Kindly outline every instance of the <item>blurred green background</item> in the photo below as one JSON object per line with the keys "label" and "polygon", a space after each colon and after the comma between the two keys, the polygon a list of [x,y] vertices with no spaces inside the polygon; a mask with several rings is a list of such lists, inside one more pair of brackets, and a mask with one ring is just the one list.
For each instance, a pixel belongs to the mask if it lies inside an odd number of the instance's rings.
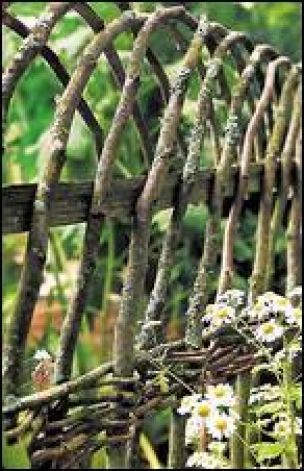
{"label": "blurred green background", "polygon": [[[47,145],[46,135],[53,118],[56,97],[62,93],[62,87],[46,63],[39,56],[19,82],[10,107],[7,130],[4,139],[5,150],[2,161],[2,184],[37,182],[42,168],[43,147]],[[124,269],[127,257],[129,225],[108,219],[101,232],[98,265],[93,282],[75,358],[74,374],[82,374],[111,356],[112,333],[119,303]],[[52,353],[56,352],[60,326],[72,289],[83,242],[84,224],[51,229],[45,279],[36,308],[29,338],[22,393],[32,391],[27,365],[37,348],[45,348]],[[231,29],[246,31],[255,42],[269,42],[281,53],[289,55],[295,62],[301,59],[301,4],[297,2],[189,2],[186,6],[197,18],[205,11],[209,20],[219,22]],[[205,206],[189,207],[183,222],[182,242],[176,252],[175,263],[171,273],[169,295],[165,310],[169,320],[167,332],[168,338],[176,338],[182,334],[185,309],[201,251],[207,212]],[[93,178],[97,159],[92,136],[76,112],[67,149],[68,157],[61,180],[79,181]],[[111,123],[120,95],[104,57],[102,57],[84,92],[84,96],[106,134]],[[78,56],[94,34],[76,13],[71,10],[52,32],[49,43],[65,65],[69,73],[73,72]],[[2,242],[3,257],[2,270],[2,305],[4,335],[7,321],[13,308],[25,250],[26,234],[4,236]],[[123,135],[114,175],[127,178],[145,173],[147,169],[141,154],[138,137],[134,124],[130,121]],[[248,210],[239,231],[235,249],[238,287],[246,289],[253,253],[256,217]],[[158,89],[150,73],[149,66],[144,63],[138,100],[155,144],[159,128],[159,118],[162,114]],[[168,75],[172,77],[180,64],[182,53],[171,36],[162,30],[152,36],[151,47],[163,64]],[[154,215],[146,293],[152,288],[163,234],[168,224],[170,211],[163,211]],[[17,2],[9,7],[9,11],[31,28],[45,7],[47,2]],[[182,129],[186,138],[191,127],[199,83],[197,76],[192,80],[185,104]],[[167,426],[167,415],[166,411],[147,427],[146,433],[158,450],[164,445]],[[3,68],[7,67],[22,42],[16,34],[3,27]],[[284,286],[284,238],[280,236],[276,248],[276,289],[282,290]],[[119,10],[113,2],[89,2],[94,9],[107,23],[119,15]],[[133,41],[131,33],[124,33],[117,38],[115,45],[123,63],[127,64]],[[154,11],[158,2],[135,2],[134,8],[144,11]],[[201,166],[211,165],[207,142],[201,156]],[[180,27],[180,32],[189,40],[189,32]],[[19,454],[11,453],[11,461]],[[169,5],[177,2],[164,2]]]}

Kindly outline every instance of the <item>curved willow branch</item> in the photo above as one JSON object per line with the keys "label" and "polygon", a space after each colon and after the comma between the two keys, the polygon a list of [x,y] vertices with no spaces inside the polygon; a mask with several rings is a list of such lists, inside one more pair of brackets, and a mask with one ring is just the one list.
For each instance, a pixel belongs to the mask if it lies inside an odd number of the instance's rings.
{"label": "curved willow branch", "polygon": [[[132,113],[134,121],[138,132],[141,147],[143,155],[143,159],[145,167],[148,168],[153,158],[153,147],[147,126],[143,117],[137,101],[134,102]],[[118,54],[112,45],[110,45],[104,50],[104,54],[108,61],[113,73],[115,79],[118,86],[122,89],[125,79],[125,71]],[[103,21],[87,3],[76,2],[73,7],[84,19],[89,25],[95,33],[103,30],[105,26]]]}
{"label": "curved willow branch", "polygon": [[[166,262],[166,258],[171,258],[170,252],[172,249],[172,244],[176,243],[174,242],[178,233],[178,228],[173,226],[179,225],[178,219],[179,211],[175,211],[175,223],[173,219],[172,227],[169,228],[168,236],[164,242],[162,255],[160,261],[162,268],[164,268],[161,273],[156,285],[159,293],[162,294],[166,288],[162,285],[166,284],[166,270],[165,266]],[[176,431],[175,428],[172,432],[170,439],[170,442],[173,447],[176,443]],[[136,286],[136,274],[134,272],[134,276],[131,274],[130,279],[133,276],[133,281]],[[226,83],[221,79],[222,88],[227,91],[229,90],[222,85]],[[183,467],[182,458],[182,454],[179,456],[182,460],[178,464]],[[222,34],[222,28],[216,28],[221,30]],[[131,249],[130,251],[130,259],[131,257]],[[132,299],[132,295],[131,295],[129,299]],[[206,33],[206,40],[208,36]],[[135,289],[137,288],[133,285]],[[137,280],[139,280],[138,276]],[[152,334],[153,337],[153,331]],[[174,418],[173,421],[174,424]]]}
{"label": "curved willow branch", "polygon": [[218,291],[220,293],[228,289],[231,285],[233,274],[233,242],[237,223],[242,207],[244,198],[246,197],[248,185],[248,170],[252,153],[254,139],[261,122],[266,109],[271,99],[274,89],[274,83],[276,71],[280,67],[290,66],[290,62],[288,58],[284,57],[280,57],[271,61],[267,68],[265,82],[262,94],[247,128],[243,145],[240,164],[240,172],[237,193],[230,211],[224,234],[224,238],[222,263]]}
{"label": "curved willow branch", "polygon": [[30,63],[39,53],[48,40],[50,34],[54,26],[59,20],[71,7],[71,2],[51,2],[48,7],[43,13],[38,20],[32,31],[23,43],[19,51],[14,57],[11,63],[4,72],[2,78],[2,115],[3,125],[5,126],[8,111],[11,98],[13,94],[18,81],[21,77]]}
{"label": "curved willow branch", "polygon": [[[170,93],[170,87],[168,79],[160,63],[152,50],[148,48],[146,53],[148,61],[158,81],[162,99],[164,106],[168,102]],[[216,22],[210,22],[211,29],[205,38],[205,43],[211,55],[213,53],[218,43],[228,32],[228,29]],[[187,10],[184,15],[180,20],[183,23],[193,31],[198,27],[198,22],[196,18],[191,15]],[[183,156],[187,156],[187,149],[183,139],[183,136],[178,128],[177,134],[179,146]],[[229,97],[229,88],[223,77],[220,77],[221,86],[225,97]],[[131,7],[129,2],[115,2],[121,11],[125,11]],[[135,36],[139,30],[134,26],[133,31]],[[249,38],[247,38],[248,43],[252,48],[252,44]]]}
{"label": "curved willow branch", "polygon": [[[76,287],[69,310],[66,316],[61,334],[60,344],[55,371],[56,381],[61,381],[70,374],[73,354],[78,334],[83,311],[86,301],[92,274],[95,268],[100,229],[104,220],[99,216],[99,210],[97,210],[97,215],[91,214],[88,221],[85,236],[84,247],[76,283]],[[104,159],[108,160],[109,152],[109,147],[113,146],[113,137],[118,131],[117,137],[122,129],[118,127],[123,125],[131,110],[127,110],[127,114],[123,111],[123,117],[119,117],[119,125],[113,132],[114,119],[112,126],[112,130],[109,134],[103,150],[103,156],[98,167],[104,171]],[[122,106],[127,106],[122,102],[130,100],[129,105],[132,109],[132,99],[125,90],[125,95],[121,99]],[[177,16],[178,21],[182,18],[181,14],[184,14],[184,10],[180,10]],[[116,117],[122,112],[117,110]],[[105,167],[107,172],[111,166],[111,162],[109,167]],[[126,80],[125,87],[130,86]],[[95,181],[98,182],[98,175]],[[135,23],[135,28],[138,29]]]}
{"label": "curved willow branch", "polygon": [[[96,143],[97,153],[101,152],[103,144],[103,133],[98,122],[84,99],[81,97],[80,101],[78,105],[78,110],[84,121],[95,137]],[[43,46],[40,53],[52,69],[64,87],[68,85],[70,77],[66,70],[53,50],[46,46]],[[11,29],[21,37],[25,38],[30,34],[30,30],[18,19],[14,17],[9,13],[5,12],[2,17],[2,21],[4,25]]]}
{"label": "curved willow branch", "polygon": [[73,116],[80,99],[83,89],[96,65],[97,59],[107,45],[119,34],[135,22],[143,22],[146,16],[137,17],[133,14],[126,13],[119,19],[115,20],[104,30],[97,34],[85,50],[73,74],[69,83],[57,105],[54,122],[50,132],[51,140],[49,154],[45,160],[44,172],[37,188],[32,217],[31,229],[28,240],[25,262],[23,269],[15,308],[8,327],[4,373],[4,380],[5,392],[15,394],[24,347],[31,320],[33,309],[39,293],[46,254],[48,238],[48,227],[50,212],[51,193],[50,186],[58,181],[65,158],[65,149]]}
{"label": "curved willow branch", "polygon": [[[273,190],[275,183],[276,160],[281,150],[291,113],[293,95],[299,79],[299,72],[297,67],[293,67],[285,82],[283,87],[279,105],[275,115],[274,125],[271,138],[269,142],[266,154],[263,180],[262,184],[261,197],[258,218],[256,237],[256,247],[254,264],[250,286],[250,295],[253,301],[256,296],[264,292],[266,288],[267,272],[267,266],[269,258],[269,250],[271,250],[270,233],[270,225],[273,202]],[[293,132],[297,133],[298,124],[294,123],[296,128]],[[289,135],[288,139],[294,139],[294,137]],[[286,146],[291,145],[287,141]],[[284,168],[284,156],[283,158],[283,170]]]}
{"label": "curved willow branch", "polygon": [[[179,239],[182,221],[187,205],[187,199],[192,186],[194,176],[199,169],[200,148],[202,143],[206,121],[210,114],[212,102],[211,91],[212,87],[219,75],[220,69],[216,75],[214,70],[214,66],[216,59],[223,55],[236,43],[246,41],[245,37],[231,32],[223,41],[226,45],[222,48],[222,43],[218,46],[210,63],[206,70],[198,100],[197,113],[194,125],[189,142],[189,150],[183,173],[183,181],[176,199],[177,202],[174,208],[169,227],[164,239],[155,282],[145,314],[145,320],[140,337],[141,346],[146,348],[159,340],[161,325],[160,320],[165,301],[174,251]],[[210,32],[212,28],[210,24]]]}
{"label": "curved willow branch", "polygon": [[[232,163],[236,158],[236,149],[240,139],[240,134],[239,127],[242,108],[250,83],[254,76],[257,67],[264,55],[267,56],[273,54],[272,50],[266,46],[258,46],[250,57],[248,66],[244,69],[238,83],[233,90],[228,119],[226,126],[226,131],[223,149],[216,171],[215,181],[212,196],[211,207],[205,233],[205,240],[203,252],[193,290],[189,300],[189,304],[187,312],[186,337],[187,343],[195,346],[199,346],[201,342],[201,325],[200,318],[207,301],[210,281],[219,251],[220,239],[221,235],[220,226],[225,189],[227,184]],[[218,52],[218,68],[222,67],[222,59],[225,53],[224,43],[222,47]],[[212,90],[213,81],[210,84]],[[213,94],[209,91],[210,96]]]}
{"label": "curved willow branch", "polygon": [[[277,235],[282,223],[287,204],[289,191],[291,186],[291,172],[294,154],[300,125],[301,104],[301,94],[299,90],[295,93],[292,108],[292,115],[287,135],[281,157],[281,181],[278,195],[276,199],[275,206],[273,210],[270,227],[269,234],[268,254],[263,254],[268,256],[267,263],[267,267],[265,281],[265,290],[269,289],[272,281],[274,269],[274,249]],[[295,193],[298,193],[295,188]]]}
{"label": "curved willow branch", "polygon": [[[231,208],[228,222],[226,228],[230,237],[224,240],[224,251],[223,260],[226,261],[227,254],[231,264],[230,266],[222,265],[222,269],[219,290],[220,293],[231,287],[232,281],[232,268],[234,237],[236,229],[235,226],[239,217],[244,197],[246,194],[247,179],[243,184],[242,175],[246,175],[253,145],[254,134],[258,131],[259,124],[263,117],[263,113],[273,95],[273,91],[275,76],[277,68],[291,65],[284,57],[280,57],[271,62],[268,66],[263,93],[257,105],[256,111],[248,127],[245,139],[242,156],[240,178],[237,197]],[[237,411],[241,420],[237,423],[236,430],[231,439],[231,452],[233,467],[241,469],[244,467],[245,455],[245,449],[243,441],[246,436],[246,426],[243,424],[247,422],[248,402],[250,393],[251,377],[251,373],[245,373],[237,376],[236,386],[238,399],[236,405]],[[272,191],[274,186],[275,168],[275,158],[279,151],[280,151],[288,121],[288,114],[286,108],[288,101],[288,96],[286,84],[289,80],[287,79],[280,98],[280,102],[277,110],[270,140],[267,148],[265,160],[265,170],[264,179],[272,179],[272,184],[270,198],[272,198]],[[257,286],[253,283],[251,283],[248,296],[251,303],[259,292],[257,288],[261,289],[261,285]],[[262,256],[267,260],[267,251],[261,254],[259,244],[259,233],[257,237],[256,256],[256,260]],[[262,197],[260,205],[260,212],[265,200],[265,192],[269,193],[267,186],[262,189]],[[264,232],[267,239],[269,229],[267,226],[264,226]],[[229,246],[226,245],[228,240]],[[223,271],[226,267],[227,271]]]}
{"label": "curved willow branch", "polygon": [[115,330],[114,345],[114,354],[115,374],[120,375],[130,375],[133,369],[134,339],[134,331],[141,293],[143,290],[148,258],[148,249],[151,213],[152,205],[163,185],[168,169],[170,158],[175,150],[177,128],[182,108],[189,75],[197,65],[202,45],[200,27],[193,38],[183,61],[183,65],[178,76],[163,118],[163,122],[156,149],[155,157],[144,187],[136,205],[136,214],[132,226],[127,277],[124,283],[122,299]]}
{"label": "curved willow branch", "polygon": [[109,132],[105,141],[101,157],[97,169],[94,186],[91,210],[85,234],[84,246],[76,283],[76,287],[70,307],[63,324],[61,332],[59,349],[56,361],[55,372],[56,382],[62,381],[70,376],[73,354],[80,326],[83,310],[87,296],[88,288],[96,263],[97,250],[99,242],[99,236],[103,218],[100,214],[100,206],[111,184],[112,169],[116,156],[117,150],[122,133],[131,113],[139,84],[139,77],[142,58],[144,57],[150,36],[157,26],[169,18],[179,17],[183,11],[181,6],[157,12],[150,17],[141,30],[134,44],[124,85],[119,103]]}
{"label": "curved willow branch", "polygon": [[[289,221],[287,229],[287,270],[286,291],[288,292],[302,283],[302,128],[300,123],[299,135],[297,140],[295,161],[297,170],[296,177],[296,184],[293,190],[293,194],[289,216]],[[297,99],[301,101],[301,92]]]}

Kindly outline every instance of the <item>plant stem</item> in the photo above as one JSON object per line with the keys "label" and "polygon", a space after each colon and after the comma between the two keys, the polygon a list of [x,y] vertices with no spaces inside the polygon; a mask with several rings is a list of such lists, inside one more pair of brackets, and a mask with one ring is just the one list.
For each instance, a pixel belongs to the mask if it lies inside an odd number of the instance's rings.
{"label": "plant stem", "polygon": [[284,337],[284,349],[286,349],[286,357],[283,366],[283,392],[284,398],[286,405],[288,420],[290,427],[290,438],[287,443],[285,450],[285,466],[289,469],[298,469],[298,464],[297,449],[295,429],[295,416],[293,404],[289,392],[290,386],[293,382],[292,377],[291,365],[289,360],[288,349],[286,345],[286,341]]}
{"label": "plant stem", "polygon": [[245,451],[244,440],[246,436],[246,424],[248,413],[248,402],[250,394],[251,376],[250,372],[246,372],[237,376],[236,385],[236,398],[237,396],[236,411],[239,416],[239,421],[237,424],[236,431],[233,435],[231,441],[231,461],[233,469],[244,469],[245,465]]}

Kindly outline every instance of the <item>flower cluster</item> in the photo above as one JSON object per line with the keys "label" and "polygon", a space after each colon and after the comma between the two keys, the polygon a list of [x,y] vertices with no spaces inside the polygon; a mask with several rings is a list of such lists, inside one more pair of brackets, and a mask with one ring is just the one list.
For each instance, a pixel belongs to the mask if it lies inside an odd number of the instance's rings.
{"label": "flower cluster", "polygon": [[[206,437],[205,449],[194,452],[189,458],[187,462],[187,466],[192,467],[202,467],[206,469],[213,469],[226,467],[224,459],[222,455],[218,453],[218,446],[212,446],[210,442],[212,438],[218,444],[231,436],[235,428],[235,421],[237,417],[232,408],[235,402],[233,390],[229,384],[220,383],[216,385],[208,385],[204,396],[197,394],[183,397],[180,407],[178,409],[179,414],[189,416],[186,423],[186,445],[193,445],[199,448],[202,437]],[[206,450],[208,444],[209,451]],[[216,448],[217,453],[213,453]]]}
{"label": "flower cluster", "polygon": [[[297,287],[284,296],[269,291],[259,296],[255,301],[248,303],[244,291],[233,289],[217,296],[214,303],[207,306],[202,318],[204,326],[204,334],[209,332],[222,335],[224,331],[232,329],[240,334],[246,342],[254,343],[259,351],[262,351],[263,362],[258,364],[253,368],[257,371],[265,369],[272,373],[271,378],[276,378],[277,384],[261,384],[251,388],[248,408],[255,420],[254,427],[261,431],[266,430],[268,434],[278,445],[278,450],[293,446],[294,437],[302,434],[302,422],[299,418],[301,397],[299,383],[293,383],[291,388],[286,389],[285,384],[289,374],[287,370],[301,350],[302,310],[302,287]],[[186,445],[191,446],[192,452],[187,461],[187,467],[197,467],[205,469],[223,469],[231,467],[225,451],[228,440],[234,432],[239,418],[235,412],[235,398],[232,387],[228,384],[221,383],[216,385],[208,385],[204,395],[196,394],[184,397],[178,410],[181,415],[187,415],[186,428]],[[268,450],[258,453],[258,464],[264,466]],[[286,405],[290,403],[296,414],[290,417],[290,411]],[[272,463],[267,462],[268,469],[273,468]]]}
{"label": "flower cluster", "polygon": [[232,289],[227,291],[223,294],[217,296],[215,304],[209,304],[206,308],[205,314],[201,320],[209,325],[210,330],[216,329],[224,325],[231,324],[235,324],[236,318],[237,310],[244,306],[245,300],[245,295],[243,291],[235,289]]}
{"label": "flower cluster", "polygon": [[295,297],[293,291],[286,297],[281,296],[272,292],[267,292],[258,297],[257,301],[249,312],[251,318],[256,319],[261,322],[256,332],[257,338],[263,342],[270,343],[276,339],[282,337],[286,327],[296,327],[300,330],[302,330],[302,311],[300,291],[300,287],[294,290],[298,298],[298,304],[295,306],[291,299]]}
{"label": "flower cluster", "polygon": [[209,330],[214,330],[228,324],[232,325],[236,330],[240,330],[239,319],[246,319],[256,324],[253,334],[257,341],[268,344],[273,342],[282,336],[287,328],[292,327],[302,330],[302,306],[301,302],[302,294],[301,287],[298,287],[293,290],[285,297],[272,292],[267,292],[258,297],[255,303],[245,306],[245,293],[237,289],[229,290],[223,294],[218,296],[215,303],[207,306],[202,320],[209,325]]}

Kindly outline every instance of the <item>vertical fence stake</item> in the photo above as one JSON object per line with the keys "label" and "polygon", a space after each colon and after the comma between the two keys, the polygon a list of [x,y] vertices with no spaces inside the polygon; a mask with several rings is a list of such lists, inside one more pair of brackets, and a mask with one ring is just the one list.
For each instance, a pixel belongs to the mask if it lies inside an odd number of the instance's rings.
{"label": "vertical fence stake", "polygon": [[119,446],[115,447],[110,446],[107,450],[108,464],[107,469],[126,469],[126,465],[127,445],[125,444],[119,444]]}
{"label": "vertical fence stake", "polygon": [[170,419],[170,429],[169,442],[168,465],[168,469],[183,469],[185,465],[185,417],[178,414],[175,409],[172,409]]}

